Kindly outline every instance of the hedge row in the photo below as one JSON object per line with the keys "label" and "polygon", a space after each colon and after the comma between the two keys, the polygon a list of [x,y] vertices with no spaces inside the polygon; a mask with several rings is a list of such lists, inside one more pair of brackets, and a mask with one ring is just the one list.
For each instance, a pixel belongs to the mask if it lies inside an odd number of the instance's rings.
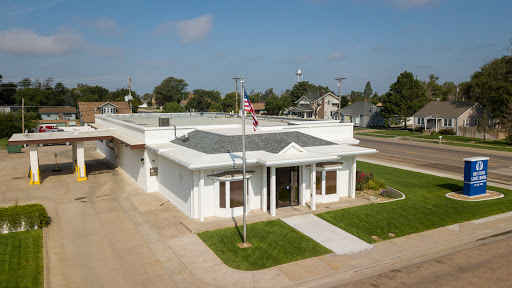
{"label": "hedge row", "polygon": [[0,208],[0,231],[4,232],[13,232],[18,231],[35,229],[48,226],[51,221],[44,206],[40,204],[29,204],[27,205],[16,205],[4,208]]}

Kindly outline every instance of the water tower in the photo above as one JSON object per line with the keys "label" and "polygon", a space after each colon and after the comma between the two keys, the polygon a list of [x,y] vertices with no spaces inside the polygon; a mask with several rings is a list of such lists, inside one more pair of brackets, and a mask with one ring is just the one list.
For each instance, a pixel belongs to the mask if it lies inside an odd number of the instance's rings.
{"label": "water tower", "polygon": [[295,83],[297,83],[303,81],[303,73],[301,69],[297,69],[296,72],[296,79]]}

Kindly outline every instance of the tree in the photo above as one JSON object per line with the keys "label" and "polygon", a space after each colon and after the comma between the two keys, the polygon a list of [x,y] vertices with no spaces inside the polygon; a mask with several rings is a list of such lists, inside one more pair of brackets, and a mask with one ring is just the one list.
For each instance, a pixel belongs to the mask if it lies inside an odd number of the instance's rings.
{"label": "tree", "polygon": [[373,91],[370,81],[369,80],[366,84],[365,88],[363,92],[363,97],[366,99],[370,99],[372,97]]}
{"label": "tree", "polygon": [[273,115],[279,115],[280,113],[283,109],[282,103],[280,101],[279,97],[276,95],[270,95],[265,101],[265,109],[268,114]]}
{"label": "tree", "polygon": [[474,101],[479,103],[489,110],[499,121],[506,115],[508,107],[512,104],[512,56],[503,56],[502,58],[496,59],[482,66],[479,71],[475,72],[471,77],[470,81],[466,82],[461,85],[461,92],[467,101]]}
{"label": "tree", "polygon": [[57,99],[57,97],[52,89],[28,88],[23,88],[21,89],[17,89],[15,94],[16,102],[17,104],[21,104],[23,98],[26,106],[57,106],[62,105],[62,99]]}
{"label": "tree", "polygon": [[22,79],[19,83],[18,81],[18,87],[24,88],[28,88],[32,86],[32,82],[30,78],[26,78]]}
{"label": "tree", "polygon": [[[188,110],[192,109],[198,111],[204,112],[209,111],[213,103],[217,103],[221,104],[222,99],[219,91],[212,90],[197,89],[193,91],[193,95],[188,101],[185,108]],[[219,105],[215,107],[219,110]],[[223,109],[221,105],[220,109]]]}
{"label": "tree", "polygon": [[229,92],[231,93],[227,93],[222,100],[221,105],[222,103],[222,111],[229,112],[233,111],[237,111],[240,109],[235,107],[235,98],[237,93],[233,92]]}
{"label": "tree", "polygon": [[154,87],[153,92],[156,96],[159,101],[163,103],[168,102],[175,102],[180,103],[181,100],[185,99],[188,93],[187,93],[186,89],[188,85],[185,80],[172,77],[168,77],[162,81],[158,86]]}
{"label": "tree", "polygon": [[390,86],[390,90],[384,97],[382,102],[383,106],[381,113],[384,117],[389,119],[397,116],[403,118],[405,129],[407,129],[407,118],[410,117],[425,105],[428,101],[427,97],[426,97],[424,88],[419,80],[415,79],[412,73],[405,71],[397,77],[397,81]]}
{"label": "tree", "polygon": [[15,96],[17,86],[14,82],[3,83],[2,80],[3,78],[1,74],[0,77],[0,105],[12,105],[14,104]]}
{"label": "tree", "polygon": [[484,143],[486,140],[486,135],[492,127],[486,110],[484,109],[480,109],[483,111],[480,111],[481,113],[480,117],[478,118],[477,129],[478,132],[482,132],[484,137],[483,136]]}
{"label": "tree", "polygon": [[302,81],[297,83],[293,86],[293,88],[289,91],[289,95],[291,96],[293,102],[294,102],[298,101],[301,97],[309,93],[314,92],[320,92],[323,90],[325,93],[332,92],[328,87],[326,87],[318,85],[318,86],[307,81]]}
{"label": "tree", "polygon": [[186,109],[176,102],[168,102],[164,104],[162,110],[163,113],[177,113],[186,112]]}
{"label": "tree", "polygon": [[343,108],[348,106],[350,102],[350,101],[347,96],[343,96],[340,98],[341,102],[339,106],[339,109],[343,109]]}
{"label": "tree", "polygon": [[98,102],[109,101],[109,97],[110,91],[103,87],[97,85],[91,86],[84,84],[78,84],[76,88],[73,88],[72,92],[76,98],[78,102]]}
{"label": "tree", "polygon": [[[9,138],[15,133],[22,133],[22,114],[20,110],[16,112],[0,112],[0,138]],[[25,130],[30,131],[38,126],[40,118],[39,114],[35,112],[29,112],[24,114],[25,126]]]}

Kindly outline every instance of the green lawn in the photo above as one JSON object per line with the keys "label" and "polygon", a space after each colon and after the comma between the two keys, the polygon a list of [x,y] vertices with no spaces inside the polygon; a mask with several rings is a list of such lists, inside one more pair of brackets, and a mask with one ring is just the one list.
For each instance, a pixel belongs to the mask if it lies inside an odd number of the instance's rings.
{"label": "green lawn", "polygon": [[0,138],[0,150],[6,150],[7,148],[8,138]]}
{"label": "green lawn", "polygon": [[401,191],[406,195],[406,199],[389,203],[373,204],[349,208],[318,214],[317,216],[370,243],[374,242],[370,236],[375,235],[382,239],[389,239],[388,233],[394,233],[398,237],[485,217],[505,212],[512,211],[512,191],[494,187],[487,188],[503,193],[506,197],[493,200],[474,202],[469,202],[454,200],[444,196],[447,192],[462,191],[463,182],[456,180],[372,164],[358,161],[358,168],[368,172],[373,171],[375,177],[385,180],[388,185]]}
{"label": "green lawn", "polygon": [[36,230],[4,234],[0,234],[0,287],[44,287],[43,256],[43,247],[42,228]]}
{"label": "green lawn", "polygon": [[233,227],[199,233],[198,235],[216,254],[225,264],[233,268],[241,270],[258,270],[304,259],[314,257],[331,253],[331,251],[293,228],[289,226],[280,220],[271,220],[247,225],[247,241],[254,246],[242,249],[236,245],[242,241],[243,226]]}

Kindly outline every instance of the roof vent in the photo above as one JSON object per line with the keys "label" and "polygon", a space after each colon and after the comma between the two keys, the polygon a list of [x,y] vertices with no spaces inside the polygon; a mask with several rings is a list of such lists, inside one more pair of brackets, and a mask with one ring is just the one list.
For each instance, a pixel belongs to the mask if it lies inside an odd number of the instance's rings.
{"label": "roof vent", "polygon": [[159,127],[166,127],[170,126],[170,118],[159,118]]}
{"label": "roof vent", "polygon": [[188,134],[186,134],[178,139],[180,140],[180,141],[184,143],[188,142],[190,141],[190,137],[189,139]]}

